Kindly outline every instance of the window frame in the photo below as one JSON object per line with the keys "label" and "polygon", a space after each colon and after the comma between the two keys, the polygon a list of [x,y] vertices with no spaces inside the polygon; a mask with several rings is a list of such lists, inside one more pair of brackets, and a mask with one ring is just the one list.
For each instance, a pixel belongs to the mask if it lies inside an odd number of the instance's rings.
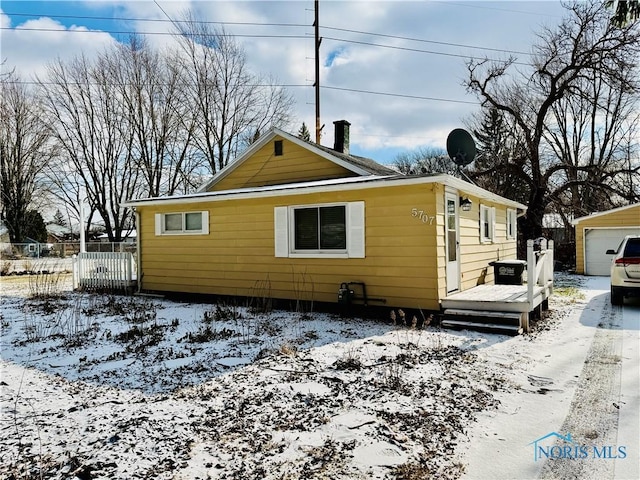
{"label": "window frame", "polygon": [[[354,202],[320,203],[274,207],[275,257],[302,258],[365,258],[364,201]],[[301,209],[345,206],[345,235],[346,249],[295,249],[295,243],[296,226],[295,221],[295,211]]]}
{"label": "window frame", "polygon": [[[480,216],[479,221],[480,239],[481,243],[487,244],[490,243],[494,243],[495,239],[495,207],[489,207],[491,206],[480,204]],[[485,235],[485,224],[487,228],[488,235]]]}
{"label": "window frame", "polygon": [[[183,211],[181,212],[171,212],[155,213],[155,232],[157,236],[195,235],[205,235],[209,233],[209,211]],[[201,214],[201,228],[197,230],[189,229],[191,230],[186,229],[186,216],[189,214],[197,214]],[[181,215],[181,230],[166,230],[166,217],[170,215]]]}
{"label": "window frame", "polygon": [[274,156],[283,156],[283,140],[274,140]]}
{"label": "window frame", "polygon": [[[291,207],[290,212],[292,223],[292,228],[290,229],[291,241],[291,254],[297,254],[327,255],[327,253],[336,254],[347,254],[347,232],[348,228],[347,211],[348,206],[344,203],[328,204],[304,206],[299,206]],[[322,248],[323,239],[322,238],[321,209],[335,208],[341,206],[344,210],[344,248]],[[296,213],[303,210],[317,210],[317,235],[316,242],[319,247],[315,249],[309,248],[296,248],[298,228],[296,221]]]}
{"label": "window frame", "polygon": [[515,209],[507,208],[506,235],[507,239],[517,239],[517,212]]}

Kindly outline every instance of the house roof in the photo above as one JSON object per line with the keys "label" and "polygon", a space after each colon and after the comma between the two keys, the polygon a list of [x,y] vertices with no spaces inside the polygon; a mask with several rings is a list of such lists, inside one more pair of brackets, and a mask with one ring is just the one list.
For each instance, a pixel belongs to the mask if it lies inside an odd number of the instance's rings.
{"label": "house roof", "polygon": [[289,141],[298,145],[360,176],[381,175],[388,175],[399,174],[395,170],[384,166],[368,158],[340,153],[327,147],[308,141],[302,139],[273,126],[270,131],[263,135],[255,142],[239,157],[222,170],[217,173],[207,182],[200,187],[196,192],[206,192],[213,186],[227,176],[246,161],[258,150],[278,136],[282,137]]}
{"label": "house roof", "polygon": [[579,223],[584,220],[591,219],[622,211],[636,207],[640,206],[640,203],[631,204],[626,206],[616,208],[605,211],[593,213],[589,215],[577,218],[572,221],[572,225],[576,226]]}
{"label": "house roof", "polygon": [[[124,238],[137,238],[137,233],[136,229],[133,229],[124,235]],[[106,232],[94,237],[97,239],[104,239],[108,238],[108,234]]]}
{"label": "house roof", "polygon": [[195,201],[220,201],[232,199],[261,198],[279,196],[285,194],[290,195],[347,190],[363,189],[374,187],[386,187],[415,184],[426,184],[439,183],[484,200],[495,202],[517,209],[526,210],[526,206],[517,202],[507,199],[460,179],[447,174],[440,174],[417,176],[407,176],[397,173],[393,175],[374,175],[303,182],[215,191],[201,191],[191,194],[167,197],[157,197],[128,201],[121,205],[128,207],[139,207],[153,205],[162,205],[188,203]]}
{"label": "house roof", "polygon": [[46,229],[49,234],[60,237],[66,235],[71,234],[72,232],[68,227],[54,223],[50,223],[46,225]]}

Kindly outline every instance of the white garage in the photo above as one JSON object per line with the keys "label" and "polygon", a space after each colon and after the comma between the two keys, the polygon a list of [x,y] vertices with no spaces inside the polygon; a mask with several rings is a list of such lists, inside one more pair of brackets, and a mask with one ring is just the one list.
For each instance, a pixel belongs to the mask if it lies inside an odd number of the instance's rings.
{"label": "white garage", "polygon": [[633,234],[640,235],[640,227],[636,228],[610,228],[588,229],[584,231],[585,239],[585,275],[610,276],[611,255],[607,255],[606,251],[610,249],[617,249],[623,238],[627,235]]}
{"label": "white garage", "polygon": [[635,204],[575,219],[573,223],[576,229],[576,273],[608,276],[610,272],[611,255],[607,255],[606,251],[610,249],[617,249],[624,236],[632,234],[640,235],[640,204]]}

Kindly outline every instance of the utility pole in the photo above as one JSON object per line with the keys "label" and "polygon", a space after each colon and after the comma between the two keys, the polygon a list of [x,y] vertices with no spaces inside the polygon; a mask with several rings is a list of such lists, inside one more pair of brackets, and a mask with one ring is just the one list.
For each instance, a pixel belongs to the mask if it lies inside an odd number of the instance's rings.
{"label": "utility pole", "polygon": [[320,45],[322,40],[319,36],[319,0],[314,0],[315,12],[315,19],[314,23],[315,31],[315,81],[314,85],[315,89],[315,104],[316,126],[315,130],[316,132],[316,144],[320,144],[321,129],[320,116]]}

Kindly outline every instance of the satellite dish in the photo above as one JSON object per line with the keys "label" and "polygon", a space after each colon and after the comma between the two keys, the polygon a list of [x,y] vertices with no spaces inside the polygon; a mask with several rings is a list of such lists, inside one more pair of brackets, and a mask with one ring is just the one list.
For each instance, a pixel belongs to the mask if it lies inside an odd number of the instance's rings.
{"label": "satellite dish", "polygon": [[471,135],[464,129],[457,128],[450,132],[447,138],[446,146],[448,154],[454,163],[460,167],[466,166],[472,162],[476,155],[476,148],[475,143]]}

